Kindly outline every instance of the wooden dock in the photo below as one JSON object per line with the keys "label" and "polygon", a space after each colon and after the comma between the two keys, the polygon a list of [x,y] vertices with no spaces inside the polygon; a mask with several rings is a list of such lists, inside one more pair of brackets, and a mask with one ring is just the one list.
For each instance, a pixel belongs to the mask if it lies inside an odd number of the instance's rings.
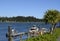
{"label": "wooden dock", "polygon": [[[15,33],[13,29],[12,31],[12,29],[9,25],[8,27],[8,32],[6,34],[7,39],[8,37],[8,41],[13,41],[13,38],[19,36],[20,36],[20,41],[22,41],[22,37],[23,35],[27,35],[27,38],[38,36],[39,34],[42,35],[44,34],[44,29],[37,31],[34,32],[34,29],[33,32],[28,32],[30,31],[26,32],[22,32],[16,33],[16,30]],[[46,31],[45,33],[47,33]],[[13,32],[13,33],[12,34],[12,32]]]}
{"label": "wooden dock", "polygon": [[6,36],[8,39],[8,41],[12,41],[13,37],[21,36],[20,37],[20,41],[22,41],[22,37],[23,35],[27,35],[27,39],[28,38],[32,36],[31,34],[33,34],[34,37],[36,33],[24,32],[23,32],[12,34],[12,30],[10,26],[8,26],[8,31],[6,35]]}

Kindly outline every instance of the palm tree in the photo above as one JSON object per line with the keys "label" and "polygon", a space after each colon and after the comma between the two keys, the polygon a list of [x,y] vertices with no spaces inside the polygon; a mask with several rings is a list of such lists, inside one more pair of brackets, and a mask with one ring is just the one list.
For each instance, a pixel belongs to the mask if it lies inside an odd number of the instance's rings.
{"label": "palm tree", "polygon": [[59,15],[60,12],[57,10],[49,10],[45,12],[45,14],[44,18],[45,22],[51,23],[52,24],[51,33],[51,35],[53,31],[57,22],[58,22],[58,18],[60,14]]}

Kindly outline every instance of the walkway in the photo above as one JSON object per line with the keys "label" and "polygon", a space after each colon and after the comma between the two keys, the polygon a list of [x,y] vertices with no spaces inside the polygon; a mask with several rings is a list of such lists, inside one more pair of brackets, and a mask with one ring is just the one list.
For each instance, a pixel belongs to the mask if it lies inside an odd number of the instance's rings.
{"label": "walkway", "polygon": [[60,41],[60,37],[58,37],[57,41]]}

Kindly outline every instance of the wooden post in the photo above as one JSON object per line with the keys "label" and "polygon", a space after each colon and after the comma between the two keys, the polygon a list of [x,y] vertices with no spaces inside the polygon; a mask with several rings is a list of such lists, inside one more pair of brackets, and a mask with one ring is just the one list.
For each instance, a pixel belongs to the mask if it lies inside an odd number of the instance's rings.
{"label": "wooden post", "polygon": [[22,41],[22,34],[20,34],[20,41]]}
{"label": "wooden post", "polygon": [[10,26],[8,26],[8,41],[12,41],[12,37],[11,35],[12,31],[11,33],[12,28],[11,30]]}
{"label": "wooden post", "polygon": [[33,38],[35,36],[35,32],[33,32],[32,35]]}
{"label": "wooden post", "polygon": [[29,39],[30,37],[30,33],[29,31],[27,35],[28,37]]}

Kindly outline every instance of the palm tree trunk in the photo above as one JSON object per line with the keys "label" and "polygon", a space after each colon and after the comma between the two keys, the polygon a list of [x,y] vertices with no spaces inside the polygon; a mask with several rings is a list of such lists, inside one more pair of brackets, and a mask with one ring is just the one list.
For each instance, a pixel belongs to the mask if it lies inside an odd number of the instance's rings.
{"label": "palm tree trunk", "polygon": [[56,27],[56,22],[54,25],[54,30]]}
{"label": "palm tree trunk", "polygon": [[53,25],[50,32],[52,35],[53,33]]}
{"label": "palm tree trunk", "polygon": [[55,28],[56,24],[52,24],[51,33],[52,35],[54,31],[54,30],[56,27]]}

